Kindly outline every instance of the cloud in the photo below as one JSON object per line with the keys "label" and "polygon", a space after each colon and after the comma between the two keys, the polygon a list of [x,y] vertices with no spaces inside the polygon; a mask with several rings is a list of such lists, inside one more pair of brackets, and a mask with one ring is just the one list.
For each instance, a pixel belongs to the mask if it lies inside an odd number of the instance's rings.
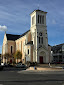
{"label": "cloud", "polygon": [[0,31],[7,31],[7,26],[3,25],[5,26],[1,26],[0,24]]}

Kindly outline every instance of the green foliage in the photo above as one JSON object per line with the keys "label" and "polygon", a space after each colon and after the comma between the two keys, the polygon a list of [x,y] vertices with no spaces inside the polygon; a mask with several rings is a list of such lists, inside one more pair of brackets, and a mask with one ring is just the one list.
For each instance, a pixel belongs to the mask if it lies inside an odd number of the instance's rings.
{"label": "green foliage", "polygon": [[10,56],[10,55],[11,54],[7,53],[3,55],[7,58],[11,57]]}
{"label": "green foliage", "polygon": [[16,53],[14,55],[15,60],[17,57],[17,59],[21,59],[22,57],[22,53],[20,51],[16,51]]}

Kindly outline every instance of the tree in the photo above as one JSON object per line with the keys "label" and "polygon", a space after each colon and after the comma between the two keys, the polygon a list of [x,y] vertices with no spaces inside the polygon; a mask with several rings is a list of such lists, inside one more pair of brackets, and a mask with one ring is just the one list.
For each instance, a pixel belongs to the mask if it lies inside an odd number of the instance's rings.
{"label": "tree", "polygon": [[16,51],[15,55],[14,53],[14,58],[17,59],[17,60],[22,58],[22,53],[20,51]]}
{"label": "tree", "polygon": [[11,54],[8,53],[4,54],[5,59],[6,58],[9,58],[11,56],[9,55]]}
{"label": "tree", "polygon": [[6,53],[2,56],[4,56],[5,62],[6,63],[7,63],[9,58],[10,58],[10,54],[8,53]]}

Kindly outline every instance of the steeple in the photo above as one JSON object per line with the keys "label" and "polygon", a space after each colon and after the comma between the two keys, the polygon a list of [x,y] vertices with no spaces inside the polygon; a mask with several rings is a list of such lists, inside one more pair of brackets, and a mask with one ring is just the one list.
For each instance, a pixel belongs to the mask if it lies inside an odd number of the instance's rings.
{"label": "steeple", "polygon": [[5,33],[6,35],[6,30]]}
{"label": "steeple", "polygon": [[38,10],[34,10],[30,15],[31,15],[31,27],[38,25],[42,25],[46,26],[46,16],[47,12],[37,9]]}

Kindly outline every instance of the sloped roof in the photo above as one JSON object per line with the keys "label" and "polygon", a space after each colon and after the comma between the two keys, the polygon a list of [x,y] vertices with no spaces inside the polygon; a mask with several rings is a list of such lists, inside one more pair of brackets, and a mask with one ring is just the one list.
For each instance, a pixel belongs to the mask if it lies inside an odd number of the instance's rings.
{"label": "sloped roof", "polygon": [[30,30],[27,31],[18,37],[20,38],[27,34]]}
{"label": "sloped roof", "polygon": [[49,43],[48,46],[51,46]]}
{"label": "sloped roof", "polygon": [[27,45],[33,45],[33,41],[31,41],[26,44]]}
{"label": "sloped roof", "polygon": [[14,41],[19,38],[20,35],[16,35],[10,34],[6,34],[7,38],[7,40],[13,40]]}
{"label": "sloped roof", "polygon": [[63,44],[55,45],[57,46],[52,46],[51,50],[54,51],[56,50],[57,51],[61,49],[62,49],[62,45],[64,45],[64,42]]}
{"label": "sloped roof", "polygon": [[33,11],[40,11],[46,13],[48,12],[46,12],[38,9]]}
{"label": "sloped roof", "polygon": [[34,10],[34,11],[30,13],[30,15],[35,11],[37,11],[47,13],[47,12],[37,9],[38,10]]}
{"label": "sloped roof", "polygon": [[27,34],[30,30],[28,30],[28,31],[22,34],[23,35],[18,35],[10,34],[6,34],[7,38],[7,40],[11,40],[14,41],[22,37]]}

